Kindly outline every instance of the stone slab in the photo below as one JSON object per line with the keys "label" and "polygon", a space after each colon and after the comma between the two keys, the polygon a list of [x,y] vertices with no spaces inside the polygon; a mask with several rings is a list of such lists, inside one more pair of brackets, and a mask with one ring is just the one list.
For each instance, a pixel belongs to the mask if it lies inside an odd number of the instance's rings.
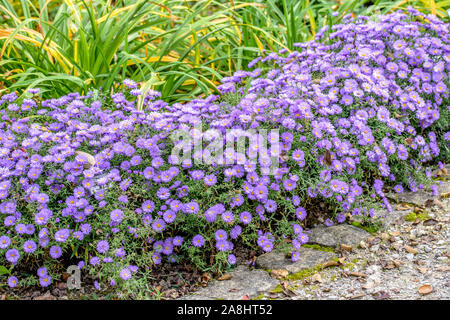
{"label": "stone slab", "polygon": [[272,251],[268,253],[262,255],[257,258],[256,263],[256,267],[268,270],[279,269],[286,270],[290,273],[297,273],[303,270],[313,268],[326,262],[337,256],[335,253],[331,252],[317,250],[310,248],[301,247],[299,251],[299,260],[293,263],[290,258],[283,253],[277,250]]}
{"label": "stone slab", "polygon": [[231,279],[222,281],[213,280],[208,286],[200,289],[193,294],[182,297],[180,300],[241,300],[246,294],[251,299],[256,297],[262,293],[272,290],[279,284],[279,281],[271,277],[266,271],[258,269],[249,270],[247,266],[242,265],[237,267],[234,271],[229,274],[233,277]]}
{"label": "stone slab", "polygon": [[345,224],[340,224],[329,227],[323,226],[319,226],[312,229],[309,235],[309,244],[317,244],[323,246],[334,247],[338,247],[342,244],[353,246],[357,245],[363,240],[368,238],[372,235],[364,230],[351,225]]}

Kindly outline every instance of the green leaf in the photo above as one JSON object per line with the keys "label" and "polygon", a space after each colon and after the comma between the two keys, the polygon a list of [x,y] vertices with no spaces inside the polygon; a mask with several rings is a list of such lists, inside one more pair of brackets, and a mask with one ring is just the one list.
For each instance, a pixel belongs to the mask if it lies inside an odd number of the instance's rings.
{"label": "green leaf", "polygon": [[10,269],[9,271],[6,267],[3,266],[0,266],[0,275],[2,275],[6,274],[11,275]]}

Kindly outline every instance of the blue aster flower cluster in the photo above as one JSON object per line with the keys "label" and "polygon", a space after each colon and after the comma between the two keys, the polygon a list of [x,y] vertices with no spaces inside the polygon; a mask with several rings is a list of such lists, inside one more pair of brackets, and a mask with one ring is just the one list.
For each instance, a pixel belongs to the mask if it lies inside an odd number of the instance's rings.
{"label": "blue aster flower cluster", "polygon": [[[320,30],[314,41],[296,44],[298,51],[273,53],[250,62],[250,71],[239,71],[224,80],[218,88],[221,94],[170,105],[159,99],[160,93],[142,88],[131,80],[125,80],[121,91],[106,95],[93,92],[83,95],[76,93],[48,100],[39,100],[39,89],[31,89],[27,98],[21,100],[15,92],[1,96],[0,151],[0,210],[2,221],[0,228],[0,265],[12,267],[12,275],[7,282],[13,288],[20,282],[19,268],[24,264],[38,265],[36,283],[47,286],[60,277],[55,266],[75,257],[80,268],[102,275],[99,280],[104,287],[127,283],[163,263],[194,262],[201,268],[211,263],[236,264],[235,247],[239,240],[269,253],[279,243],[290,243],[293,262],[299,258],[299,248],[309,241],[305,225],[308,212],[318,201],[331,208],[325,224],[344,223],[347,214],[373,216],[374,210],[368,203],[378,203],[387,210],[392,210],[385,193],[388,186],[398,193],[406,189],[416,191],[431,177],[430,166],[447,161],[449,154],[449,90],[450,48],[449,25],[430,15],[426,16],[412,9],[407,12],[378,16],[373,21],[366,17],[345,17],[343,24]],[[212,157],[205,148],[193,153],[193,159],[178,160],[171,152],[177,143],[170,139],[171,133],[182,129],[193,137],[185,152],[208,143],[208,128],[224,133],[233,129],[235,139],[248,129],[277,129],[280,134],[257,135],[258,141],[280,141],[280,148],[247,148],[244,154],[225,148],[226,163]],[[279,166],[272,175],[266,173],[274,158]],[[256,162],[246,158],[256,152],[262,155]],[[203,158],[213,159],[208,163],[194,161]]]}

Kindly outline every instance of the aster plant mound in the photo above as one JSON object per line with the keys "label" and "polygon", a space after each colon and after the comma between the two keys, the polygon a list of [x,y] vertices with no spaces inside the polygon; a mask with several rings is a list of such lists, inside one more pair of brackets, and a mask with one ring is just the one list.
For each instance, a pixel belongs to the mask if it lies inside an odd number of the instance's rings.
{"label": "aster plant mound", "polygon": [[[435,18],[412,10],[379,17],[374,21],[361,17],[319,32],[315,41],[297,45],[299,51],[273,53],[251,62],[252,72],[240,71],[225,79],[220,87],[221,95],[170,105],[159,99],[159,92],[140,89],[132,80],[124,81],[123,91],[106,96],[93,91],[84,96],[75,93],[41,102],[38,89],[31,89],[28,98],[18,102],[15,92],[2,96],[1,153],[0,210],[3,220],[0,230],[0,261],[12,274],[7,282],[10,286],[39,284],[44,287],[61,278],[60,265],[68,258],[77,260],[80,268],[98,277],[97,288],[116,286],[121,297],[140,295],[147,286],[151,271],[163,263],[193,262],[199,269],[219,271],[237,262],[233,251],[238,242],[268,252],[278,245],[289,243],[293,261],[298,260],[298,249],[309,240],[305,225],[309,213],[320,203],[322,211],[328,214],[327,225],[344,222],[347,214],[372,216],[376,207],[392,208],[385,196],[386,187],[393,187],[396,192],[421,188],[431,177],[431,166],[448,160],[448,76],[450,57],[448,26]],[[36,268],[36,276],[24,277],[16,271],[25,264]],[[242,149],[235,149],[243,139]]]}

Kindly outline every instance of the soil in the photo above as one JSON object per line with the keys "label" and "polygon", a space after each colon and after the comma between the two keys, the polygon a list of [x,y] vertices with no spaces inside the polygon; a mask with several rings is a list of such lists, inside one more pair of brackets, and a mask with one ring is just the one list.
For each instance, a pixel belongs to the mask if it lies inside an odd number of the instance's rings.
{"label": "soil", "polygon": [[[154,290],[149,294],[156,299],[173,299],[178,298],[195,291],[202,286],[206,286],[211,279],[220,277],[220,274],[207,274],[203,273],[190,264],[174,264],[166,263],[160,265],[152,271],[151,276],[152,280],[149,282],[148,287]],[[41,300],[96,299],[100,300],[119,299],[113,290],[97,290],[94,285],[95,279],[88,275],[82,275],[82,289],[78,290],[69,290],[65,282],[54,282],[48,288],[43,288],[38,286],[18,287],[12,289],[6,286],[0,287],[0,300],[12,299],[15,300]],[[237,261],[236,265],[245,264],[250,264],[256,260],[256,256],[263,253],[261,250],[256,251],[248,248],[238,242],[234,251]],[[22,270],[22,272],[29,273],[29,270]],[[63,265],[61,270],[66,270]],[[67,266],[71,264],[67,262]]]}

